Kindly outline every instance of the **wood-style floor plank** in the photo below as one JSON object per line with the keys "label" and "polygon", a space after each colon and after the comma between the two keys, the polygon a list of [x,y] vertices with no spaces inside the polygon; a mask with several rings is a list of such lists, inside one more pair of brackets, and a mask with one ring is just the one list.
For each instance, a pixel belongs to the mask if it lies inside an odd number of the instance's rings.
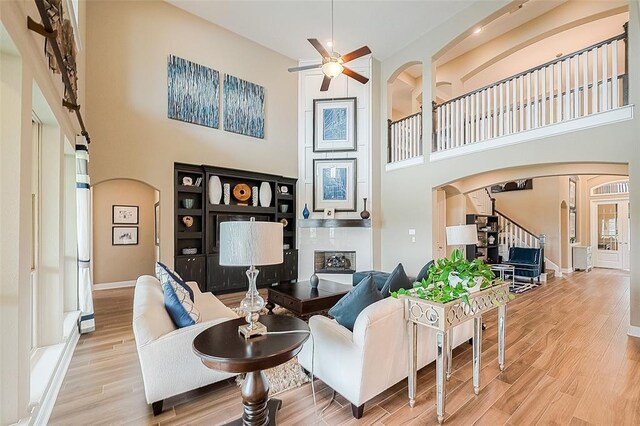
{"label": "wood-style floor plank", "polygon": [[[483,336],[481,394],[474,395],[471,382],[471,347],[465,344],[455,349],[453,361],[454,373],[447,385],[446,424],[474,425],[633,425],[640,424],[640,340],[626,336],[629,317],[629,276],[626,272],[596,269],[589,273],[581,272],[554,279],[537,289],[518,296],[508,307],[506,367],[504,373],[497,369],[496,314],[484,317],[487,328]],[[239,389],[232,379],[165,400],[165,411],[155,418],[144,398],[144,390],[131,326],[133,289],[117,289],[94,293],[97,329],[94,333],[82,336],[72,359],[50,421],[54,425],[118,424],[127,425],[218,425],[239,417],[242,407]],[[403,380],[367,403],[362,420],[352,419],[350,403],[339,395],[329,404],[333,391],[318,379],[315,383],[317,404],[315,408],[310,384],[279,394],[284,406],[277,416],[280,425],[435,425],[435,374],[433,363],[419,371],[416,407],[408,407],[407,381]],[[219,299],[229,306],[236,307],[245,293],[222,295]],[[327,407],[320,419],[315,416]]]}

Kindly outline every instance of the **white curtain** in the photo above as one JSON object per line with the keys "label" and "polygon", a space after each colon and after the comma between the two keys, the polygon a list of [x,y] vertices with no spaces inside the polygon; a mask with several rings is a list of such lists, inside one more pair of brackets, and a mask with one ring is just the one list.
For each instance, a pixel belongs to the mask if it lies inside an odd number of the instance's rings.
{"label": "white curtain", "polygon": [[78,258],[78,284],[79,306],[81,313],[80,333],[87,333],[95,330],[95,325],[90,268],[91,238],[90,184],[90,180],[88,174],[88,167],[89,155],[86,140],[83,136],[76,137],[76,184],[77,218]]}

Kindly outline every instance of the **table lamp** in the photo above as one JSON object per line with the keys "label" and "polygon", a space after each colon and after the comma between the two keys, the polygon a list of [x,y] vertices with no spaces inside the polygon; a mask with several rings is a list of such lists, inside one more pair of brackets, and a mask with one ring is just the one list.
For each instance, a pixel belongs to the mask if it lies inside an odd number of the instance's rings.
{"label": "table lamp", "polygon": [[477,228],[475,224],[465,225],[447,226],[446,229],[447,244],[451,246],[462,246],[471,244],[476,245],[478,242],[477,232]]}
{"label": "table lamp", "polygon": [[240,308],[244,311],[247,323],[239,327],[239,332],[247,339],[256,334],[262,334],[266,332],[266,326],[257,321],[259,316],[258,312],[265,306],[265,302],[257,290],[256,281],[259,271],[255,266],[273,265],[283,263],[283,225],[278,222],[260,222],[251,217],[251,221],[242,221],[224,222],[220,224],[220,266],[248,266],[249,268],[246,272],[249,282],[249,289],[245,297],[240,304]]}

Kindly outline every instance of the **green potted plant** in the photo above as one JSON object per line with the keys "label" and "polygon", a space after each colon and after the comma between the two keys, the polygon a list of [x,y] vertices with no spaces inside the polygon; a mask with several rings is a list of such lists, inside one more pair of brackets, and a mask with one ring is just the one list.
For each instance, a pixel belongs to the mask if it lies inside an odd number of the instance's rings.
{"label": "green potted plant", "polygon": [[472,261],[467,260],[459,249],[455,249],[449,258],[438,259],[430,268],[427,279],[414,283],[412,290],[401,289],[396,292],[392,292],[391,296],[396,298],[400,295],[412,295],[421,298],[441,303],[445,303],[459,298],[469,304],[469,294],[491,286],[495,279],[495,275],[491,269],[490,265],[485,264],[480,258]]}

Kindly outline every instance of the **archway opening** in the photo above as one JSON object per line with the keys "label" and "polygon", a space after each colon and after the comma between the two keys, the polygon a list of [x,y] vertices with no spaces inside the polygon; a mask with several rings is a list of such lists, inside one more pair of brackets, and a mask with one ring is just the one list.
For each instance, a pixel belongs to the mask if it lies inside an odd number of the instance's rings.
{"label": "archway opening", "polygon": [[394,163],[412,159],[421,156],[423,152],[422,129],[423,119],[422,115],[423,103],[422,94],[423,90],[422,63],[414,61],[405,64],[397,69],[388,80],[387,85],[388,103],[387,107],[388,131],[388,163]]}
{"label": "archway opening", "polygon": [[155,262],[159,259],[159,191],[146,183],[131,179],[112,179],[95,184],[92,189],[93,279],[95,289],[109,288],[132,285],[139,276],[148,274],[153,275]]}

